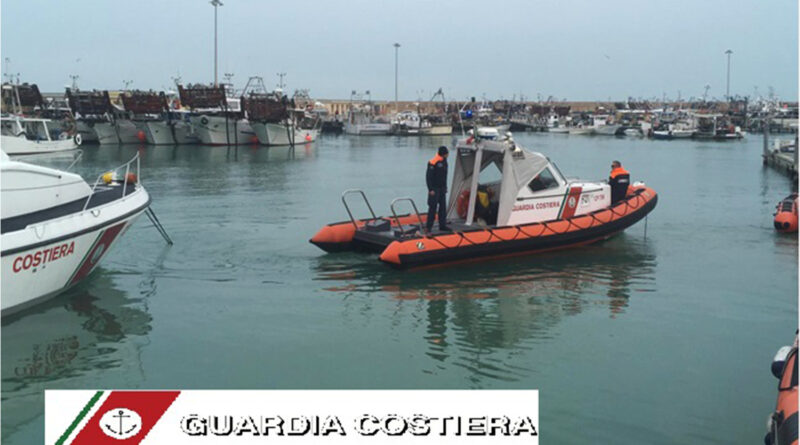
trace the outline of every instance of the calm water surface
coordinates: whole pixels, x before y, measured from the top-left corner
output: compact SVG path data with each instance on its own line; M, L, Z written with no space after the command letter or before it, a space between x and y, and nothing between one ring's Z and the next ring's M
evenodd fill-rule
M386 214L392 197L411 196L424 206L424 165L444 139L331 136L293 151L285 148L153 147L86 147L77 170L88 179L141 153L143 182L153 197L153 207L176 244L169 249L146 219L138 220L87 283L2 325L2 433L5 444L29 444L43 441L43 389L58 388L539 388L543 443L760 444L767 414L774 408L777 382L768 371L772 356L779 346L790 343L797 324L797 237L777 235L771 227L774 205L792 190L790 180L760 165L760 136L739 142L656 141L540 134L516 134L517 142L551 157L568 177L606 178L612 158L621 160L636 180L644 180L660 194L658 208L644 221L605 243L569 251L431 271L399 273L378 263L376 255L326 254L306 242L324 223L347 219L339 195L346 188L364 188L377 212Z

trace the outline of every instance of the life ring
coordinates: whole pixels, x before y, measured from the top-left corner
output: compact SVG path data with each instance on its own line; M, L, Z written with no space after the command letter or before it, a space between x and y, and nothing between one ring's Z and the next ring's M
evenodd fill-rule
M470 190L463 190L458 197L456 206L457 212L460 218L466 218L468 210L470 194Z
M76 133L73 137L73 139L76 145L80 146L82 142L82 138L80 134Z
M203 116L200 121L202 125L207 125L209 121L207 117Z

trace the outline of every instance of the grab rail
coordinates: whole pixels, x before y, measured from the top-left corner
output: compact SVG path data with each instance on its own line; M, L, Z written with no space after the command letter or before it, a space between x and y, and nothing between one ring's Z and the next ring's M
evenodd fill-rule
M343 192L341 198L347 212L354 226L358 229L357 223L348 205L345 197L349 194L357 193L361 195L365 202L372 216L373 220L378 219L374 212L363 190L359 189L348 189Z
M125 173L122 179L123 181L123 186L122 197L124 198L126 194L128 179L128 175L131 169L131 165L136 162L135 168L136 172L136 182L141 183L140 172L140 159L138 151L133 158L124 164L117 167L109 171L103 173L98 176L91 189L91 192L86 201L82 210L85 211L88 207L91 199L94 195L97 187L100 183L102 179L106 174L111 173L112 177L120 170L124 168L125 169Z
M418 219L419 225L419 229L420 233L424 233L422 219L421 221L421 216L412 198L408 197L399 197L401 198L396 198L391 202L390 207L395 220L401 232L401 236L405 236L405 230L400 222L396 212L394 208L395 203L402 201L406 201L410 202Z

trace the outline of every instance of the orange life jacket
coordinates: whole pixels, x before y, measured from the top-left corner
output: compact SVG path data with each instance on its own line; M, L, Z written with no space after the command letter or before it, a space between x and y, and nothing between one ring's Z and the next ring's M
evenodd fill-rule
M432 165L436 165L435 164L444 160L444 159L441 155L437 154L428 162Z
M612 170L610 176L611 178L615 178L620 175L629 175L629 172L625 170L625 169L621 167L617 167Z

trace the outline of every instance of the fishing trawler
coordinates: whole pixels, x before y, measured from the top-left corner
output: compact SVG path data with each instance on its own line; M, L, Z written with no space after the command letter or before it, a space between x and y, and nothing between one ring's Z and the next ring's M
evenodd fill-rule
M656 207L657 193L640 182L621 190L619 201L612 202L612 188L608 183L566 179L549 159L540 153L528 151L517 144L509 133L499 139L496 130L483 132L479 130L476 135L458 141L454 154L453 176L446 221L451 231L426 232L427 216L420 214L412 198L397 198L390 204L391 216L377 217L363 190L347 190L341 197L350 220L326 225L309 242L328 252L352 250L380 253L379 259L390 266L401 269L429 267L458 262L484 260L580 246L604 240L624 230L642 219ZM366 202L371 217L356 220L345 198L353 194L359 194ZM480 172L494 165L501 173L501 180L483 183L479 182ZM400 202L405 202L413 209L412 213L399 215L396 208Z
M365 103L351 103L348 112L347 118L344 124L344 133L351 135L388 135L391 131L392 127L391 123L376 114L374 105L369 100Z
M113 120L112 105L107 91L74 91L67 87L66 98L71 110L76 119L77 130L81 137L83 142L94 142L105 144L119 143L119 138Z
M158 93L154 92L133 91L122 95L121 99L125 108L132 116L132 120L136 127L143 135L148 144L159 145L172 145L176 143L173 133L174 122L168 108L166 97L163 92Z
M318 114L312 113L313 103L304 91L302 98L298 98L298 93L290 100L279 88L268 94L252 93L248 96L242 98L249 119L260 144L272 146L283 146L314 142L319 135L321 122Z
M193 128L193 132L202 144L213 145L235 145L257 143L258 140L249 122L244 116L240 98L229 97L224 86L189 85L186 89L182 85L178 85L181 104L190 108L192 112L189 116L189 123Z
M150 205L150 196L138 181L139 173L139 161L138 154L127 163L103 174L91 185L75 173L12 160L4 153L0 153L0 192L2 207L1 235L2 299L0 306L3 316L16 312L64 291L84 280L96 267L115 242Z
M143 132L136 126L131 112L117 105L112 103L112 111L114 127L119 142L123 144L132 144L144 142L146 139Z

